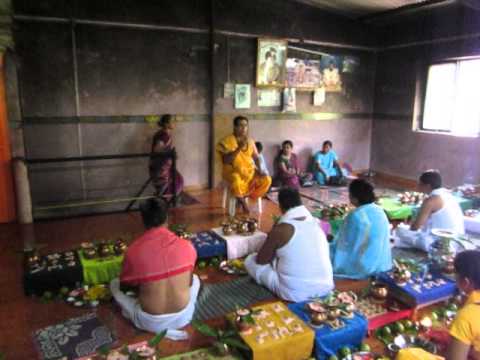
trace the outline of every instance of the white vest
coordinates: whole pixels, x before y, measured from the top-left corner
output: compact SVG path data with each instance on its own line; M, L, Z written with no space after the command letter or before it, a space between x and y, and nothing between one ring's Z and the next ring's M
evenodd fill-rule
M284 223L289 224L294 227L294 234L287 244L277 250L276 255L276 268L281 286L287 288L292 295L291 298L308 298L326 294L334 288L332 267L329 254L329 246L326 240L326 236L321 229L318 222L303 205L298 207L291 209L280 219L280 223ZM307 219L301 221L295 220L293 219L304 217Z
M459 204L452 194L444 188L439 188L432 191L430 196L440 196L443 202L443 207L437 211L431 214L425 225L423 230L429 232L433 229L440 229L452 231L458 234L465 234L463 213Z

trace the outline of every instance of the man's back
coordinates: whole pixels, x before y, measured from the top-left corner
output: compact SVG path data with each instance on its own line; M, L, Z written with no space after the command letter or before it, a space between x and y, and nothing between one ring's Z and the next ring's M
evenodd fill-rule
M184 308L191 300L189 295L193 269L196 259L196 253L191 243L178 237L163 226L149 230L129 247L125 255L121 277L121 281L128 284L139 285L140 289L139 301L144 312L155 315L178 312Z
M139 301L143 311L153 315L175 313L180 311L186 307L190 300L190 289L192 273L190 272L186 272L181 274L173 276L163 280L148 282L144 284L140 285L140 290Z

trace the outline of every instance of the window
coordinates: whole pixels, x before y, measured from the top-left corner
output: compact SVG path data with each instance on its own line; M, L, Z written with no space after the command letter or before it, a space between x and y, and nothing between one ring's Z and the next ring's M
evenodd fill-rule
M479 94L480 78L480 59L474 59L470 60L461 60L432 65L429 67L427 81L422 124L421 125L421 130L444 132L462 136L478 136L480 129L480 98Z

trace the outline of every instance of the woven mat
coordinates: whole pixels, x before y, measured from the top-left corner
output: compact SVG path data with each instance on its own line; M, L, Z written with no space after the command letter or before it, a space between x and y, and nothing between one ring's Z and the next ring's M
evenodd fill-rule
M115 340L110 330L103 324L100 321L94 313L89 313L80 317L70 319L62 323L50 326L39 330L34 333L34 340L41 359L45 360L62 358L73 359L95 353L97 349L102 346L112 344Z
M223 316L234 311L237 307L246 307L259 302L269 300L275 299L275 297L270 291L254 282L248 275L234 280L213 284L206 284L202 290L197 300L196 309L194 319L203 321L209 319Z

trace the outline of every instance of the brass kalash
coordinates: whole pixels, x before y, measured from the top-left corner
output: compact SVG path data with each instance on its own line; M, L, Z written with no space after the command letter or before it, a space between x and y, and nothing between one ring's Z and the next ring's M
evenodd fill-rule
M222 231L223 235L228 236L232 235L234 233L241 235L248 236L253 235L257 231L258 227L258 221L254 218L232 218L227 221L221 223Z

